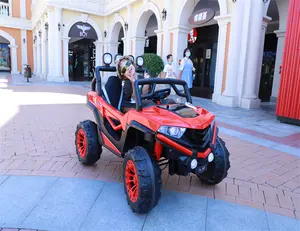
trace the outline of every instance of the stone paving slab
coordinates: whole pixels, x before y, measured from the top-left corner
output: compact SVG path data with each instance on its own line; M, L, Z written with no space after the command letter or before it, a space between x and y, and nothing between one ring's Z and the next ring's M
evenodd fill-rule
M26 217L45 195L48 190L49 190L56 180L56 178L48 177L43 178L37 177L27 178L29 177L20 176L16 177L12 176L0 185L0 203L1 207L0 212L0 227L8 227L19 226L23 222Z
M86 106L86 95L87 89L80 87L58 84L54 85L34 85L29 86L9 86L0 90L0 98L10 99L0 102L1 106L5 109L5 113L0 113L0 175L24 175L45 176L98 179L109 182L113 181L122 182L122 160L104 149L101 159L94 166L84 167L77 160L74 143L74 132L77 122L86 119L94 120L93 115ZM230 153L231 166L228 177L220 184L216 186L210 186L202 185L196 176L180 177L167 175L167 168L163 173L164 188L208 197L245 205L267 211L291 217L300 219L300 158L296 155L291 155L293 150L297 152L297 148L281 146L277 141L266 140L237 131L220 127L220 135L225 140ZM216 113L230 114L234 116L235 111L231 109L227 111L218 107ZM291 126L291 131L284 125L284 130L294 133L298 130ZM247 110L242 110L241 117L249 118ZM243 118L234 118L230 121L240 120L244 122ZM198 105L206 105L204 100ZM217 108L214 104L209 104L212 108Z
M20 208L16 202L9 205L11 211L18 214L21 209L26 217L25 221L21 223L17 220L7 225L0 224L0 227L6 228L33 228L39 230L74 230L183 230L220 230L224 231L229 230L271 230L300 231L300 221L295 219L289 218L248 207L205 197L167 190L163 190L162 196L158 204L151 212L146 215L139 215L132 213L127 204L122 184L118 183L104 182L96 180L81 180L69 178L39 177L22 177L10 176L2 185L0 197L1 201L12 201L11 197L12 189L9 185L19 183L19 191L24 187L31 187L34 183L47 184L51 178L55 183L46 192L41 186L39 193L32 195L29 193L24 195L23 200L32 200L31 198L35 197L35 203ZM0 206L0 213L4 215L3 219L9 219L5 213L6 207ZM61 212L63 207L72 207L76 207L72 210L66 210L64 215ZM76 201L66 198L81 194L78 192L83 192L83 197L75 196ZM93 195L92 198L87 200L87 195ZM44 198L40 199L39 194L44 194ZM57 215L53 214L53 211L58 211ZM78 221L74 221L74 217L77 217ZM80 206L86 203L84 207ZM52 200L52 204L48 203Z

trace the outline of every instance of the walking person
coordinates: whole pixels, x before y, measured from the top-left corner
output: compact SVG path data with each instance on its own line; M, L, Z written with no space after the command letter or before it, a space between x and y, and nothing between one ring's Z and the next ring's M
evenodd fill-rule
M183 53L183 57L184 57L181 61L179 71L178 79L185 80L190 91L190 93L192 88L193 82L193 71L195 71L195 68L193 67L193 63L191 59L190 60L191 52L189 48L186 48Z
M172 54L168 54L170 55L167 55L167 63L164 68L163 73L163 78L177 78L176 74L173 70L173 58Z

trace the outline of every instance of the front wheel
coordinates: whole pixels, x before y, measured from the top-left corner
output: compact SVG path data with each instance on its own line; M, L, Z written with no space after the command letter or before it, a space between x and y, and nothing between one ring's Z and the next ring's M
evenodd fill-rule
M75 134L75 138L76 152L78 156L79 161L83 164L86 165L92 165L97 161L98 161L102 152L102 147L99 143L98 139L97 124L96 125L93 121L87 120L86 121L80 122L77 126Z
M204 173L199 174L195 174L199 177L202 182L210 185L214 185L220 183L223 179L227 177L228 171L230 167L229 155L230 155L228 150L225 145L225 142L219 137L217 137L216 144L216 148L214 152L214 160L210 163L208 164L207 169Z
M141 214L147 213L156 206L160 198L161 194L162 183L161 176L161 171L157 163L153 160L150 157L146 150L142 147L135 147L127 152L124 159L123 165L124 187L127 198L127 201L133 212Z

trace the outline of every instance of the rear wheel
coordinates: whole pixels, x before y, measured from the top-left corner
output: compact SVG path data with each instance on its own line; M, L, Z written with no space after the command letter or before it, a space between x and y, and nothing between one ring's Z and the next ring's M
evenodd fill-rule
M153 160L150 157L146 150L142 147L135 147L127 152L124 159L123 165L124 187L127 198L128 203L134 213L135 212L141 214L147 213L156 206L160 198L161 194L162 181L161 180L161 171L157 163Z
M83 164L86 165L92 165L97 161L98 161L102 152L102 146L98 143L98 137L97 126L93 121L87 120L86 121L80 122L77 126L75 134L75 138L76 152L78 156L79 161Z
M214 185L220 183L223 179L227 177L228 171L230 167L229 156L230 155L225 145L225 143L221 138L217 137L216 144L216 148L214 152L214 158L213 162L209 163L205 172L197 175L200 179L203 182L207 184Z

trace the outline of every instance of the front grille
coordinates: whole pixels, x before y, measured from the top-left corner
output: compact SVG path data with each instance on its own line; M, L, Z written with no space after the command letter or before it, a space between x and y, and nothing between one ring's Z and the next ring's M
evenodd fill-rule
M184 134L183 139L184 141L188 142L189 146L191 146L199 151L205 151L208 147L209 149L209 143L211 139L211 130L209 125L208 127L202 130L198 129L187 129Z

